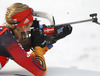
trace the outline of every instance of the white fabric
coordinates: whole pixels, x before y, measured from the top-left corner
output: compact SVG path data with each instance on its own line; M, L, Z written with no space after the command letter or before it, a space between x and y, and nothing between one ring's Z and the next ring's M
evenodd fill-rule
M2 67L2 66L0 62L0 71Z

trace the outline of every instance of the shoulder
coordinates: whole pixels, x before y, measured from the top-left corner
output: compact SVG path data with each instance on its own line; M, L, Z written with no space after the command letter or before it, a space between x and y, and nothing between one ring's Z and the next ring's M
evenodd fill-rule
M7 30L8 30L10 29L4 26L0 26L0 36L2 34Z

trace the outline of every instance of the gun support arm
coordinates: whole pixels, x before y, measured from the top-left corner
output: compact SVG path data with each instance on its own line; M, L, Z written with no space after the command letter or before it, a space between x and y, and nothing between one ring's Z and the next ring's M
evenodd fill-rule
M61 24L55 25L57 26L64 25L62 26L69 24L75 24L80 23L87 22L91 21L96 23L100 25L100 23L98 21L97 14L95 12L94 14L90 14L90 17L93 17L90 19L84 20L72 22Z
M92 17L92 22L94 22L98 24L99 25L100 25L99 21L98 23L97 13L93 13L95 14L90 14L90 17Z

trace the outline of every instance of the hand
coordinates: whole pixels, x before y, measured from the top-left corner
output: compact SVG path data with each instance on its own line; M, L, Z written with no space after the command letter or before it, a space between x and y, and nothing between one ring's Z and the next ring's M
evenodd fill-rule
M46 37L42 35L40 37L39 35L34 43L34 46L38 46L42 47L42 48L46 46Z
M40 34L40 31L36 30L38 31L33 31L32 34L32 39L31 37L32 45L33 49L35 46L39 46L43 48L44 47L46 46L46 37L45 36Z

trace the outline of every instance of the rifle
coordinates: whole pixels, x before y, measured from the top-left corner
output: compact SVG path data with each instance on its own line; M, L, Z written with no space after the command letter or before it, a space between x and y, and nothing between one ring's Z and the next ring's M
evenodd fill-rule
M34 21L33 19L33 23L31 31L32 41L32 45L34 45L34 42L37 40L33 40L37 38L38 37L35 37L40 35L41 36L42 35L46 37L46 40L45 40L47 44L52 44L56 42L56 40L54 40L55 36L54 38L55 32L55 31L58 32L56 31L60 31L60 33L63 28L62 27L74 24L80 23L87 22L91 21L99 25L100 25L99 21L98 23L97 13L90 14L91 19L82 20L73 22L66 23L55 25L55 21L53 16L49 14L41 12L37 12L37 11L32 13L35 15L33 16L45 18L48 20L49 20L50 24L51 25L47 26L44 24L40 25L38 20L37 19L36 17Z

